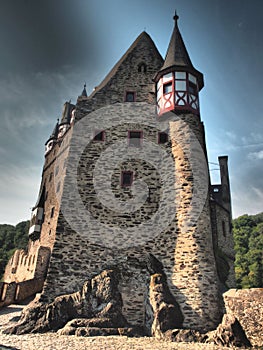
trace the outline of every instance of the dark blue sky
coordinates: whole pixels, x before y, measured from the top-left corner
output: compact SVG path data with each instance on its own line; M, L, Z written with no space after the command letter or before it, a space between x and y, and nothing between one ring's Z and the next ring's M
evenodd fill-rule
M0 223L15 223L29 218L31 209L37 197L44 156L44 144L50 134L65 101L71 99L74 104L86 81L89 92L99 83L142 31L146 30L154 40L160 52L164 57L173 28L173 16L175 7L180 17L179 26L194 66L205 74L205 86L201 93L201 117L205 124L209 161L216 163L218 155L229 155L233 208L234 216L263 211L263 137L262 96L263 58L262 21L263 5L262 0L135 0L131 1L121 0L2 0L0 18L0 109L1 113L0 144ZM211 174L214 182L218 182L218 166L211 165Z

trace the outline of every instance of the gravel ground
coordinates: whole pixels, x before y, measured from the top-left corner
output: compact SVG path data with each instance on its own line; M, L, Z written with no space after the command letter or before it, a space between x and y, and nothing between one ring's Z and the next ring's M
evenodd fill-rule
M20 314L24 306L22 305L11 305L0 310L0 349L45 350L51 349L54 350L64 350L68 349L73 350L75 349L80 350L84 349L93 350L161 350L165 349L170 350L192 350L202 349L207 350L230 349L225 347L220 347L208 344L188 343L176 343L160 341L153 338L146 337L138 338L129 338L125 336L92 337L60 336L55 333L16 335L5 335L2 332L6 327L12 325Z

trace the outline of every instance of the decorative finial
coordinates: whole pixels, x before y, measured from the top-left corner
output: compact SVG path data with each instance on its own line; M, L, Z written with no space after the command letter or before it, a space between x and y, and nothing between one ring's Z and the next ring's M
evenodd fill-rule
M86 86L86 81L84 84L84 87L81 95L85 97L87 97Z
M175 14L173 18L176 22L177 22L177 21L179 18L178 14L177 16L177 12L175 9Z

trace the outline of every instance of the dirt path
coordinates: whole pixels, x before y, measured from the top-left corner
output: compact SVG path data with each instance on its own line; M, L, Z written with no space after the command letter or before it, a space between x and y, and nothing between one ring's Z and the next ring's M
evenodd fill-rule
M24 306L22 305L12 305L1 310L0 311L0 350L8 348L9 349L34 350L73 350L75 349L80 350L84 349L93 350L170 350L194 350L198 349L207 350L230 349L207 344L187 343L176 343L159 341L153 338L144 337L140 338L130 338L123 336L95 337L60 336L55 333L35 334L19 335L6 335L1 332L8 326L11 326L18 318Z

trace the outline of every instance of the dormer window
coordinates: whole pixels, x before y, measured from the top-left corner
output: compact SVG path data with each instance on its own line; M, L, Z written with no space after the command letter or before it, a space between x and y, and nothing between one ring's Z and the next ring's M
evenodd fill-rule
M133 91L128 91L126 92L125 101L128 102L135 102L135 92Z

